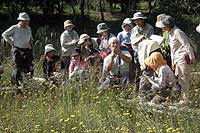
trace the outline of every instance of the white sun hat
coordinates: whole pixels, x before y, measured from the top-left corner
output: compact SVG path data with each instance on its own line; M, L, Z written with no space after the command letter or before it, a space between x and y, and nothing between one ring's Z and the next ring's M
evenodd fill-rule
M133 18L133 20L140 19L146 19L148 18L144 16L143 13L139 12L136 12L133 16L132 20Z
M199 34L200 32L200 24L196 27L196 30Z
M56 50L53 46L53 44L47 44L45 47L45 54L46 54L51 51L56 51Z
M30 19L29 15L27 13L23 12L21 13L19 13L19 15L17 19L18 20L24 20L22 21L27 20L29 21Z

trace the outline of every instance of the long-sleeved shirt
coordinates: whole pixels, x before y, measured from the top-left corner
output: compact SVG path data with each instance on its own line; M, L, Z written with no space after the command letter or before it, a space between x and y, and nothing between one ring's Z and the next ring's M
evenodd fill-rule
M71 56L73 49L76 48L77 44L76 46L76 42L79 40L79 36L78 34L75 30L71 30L71 31L66 30L61 34L60 39L61 45L63 53L63 56Z
M194 59L195 58L194 55L193 50L190 44L190 42L186 34L181 30L175 26L174 29L173 27L169 34L170 43L171 55L172 65L176 64L177 62L181 60L185 60L185 55L188 54L190 58L190 59Z
M118 33L117 38L119 41L120 45L124 43L122 42L131 43L131 38L130 40L131 36L131 33L124 31L122 31Z
M132 35L130 36L134 36L132 37L139 35L137 34L142 35L143 35L148 38L154 33L154 31L153 26L147 23L144 23L146 24L142 27L140 27L136 25L132 30Z
M99 49L102 50L107 50L108 48L108 40L113 37L114 37L114 35L110 33L109 32L108 38L103 37L103 36L99 39L101 39L101 44L99 45Z
M175 86L176 82L176 79L174 74L170 67L168 65L164 65L160 67L158 71L158 77L155 77L155 79L153 79L149 77L148 79L151 83L153 85L159 88L162 88L171 87Z
M32 36L31 28L29 26L25 28L20 26L21 25L17 24L10 27L10 28L3 32L2 36L7 42L16 47L21 48L29 48L31 46Z

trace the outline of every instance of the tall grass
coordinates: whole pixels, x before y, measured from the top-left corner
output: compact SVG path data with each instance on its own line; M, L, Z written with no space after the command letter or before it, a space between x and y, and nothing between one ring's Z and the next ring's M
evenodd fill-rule
M130 88L126 90L122 90L118 88L111 90L107 90L103 95L98 95L97 88L98 84L92 80L93 76L92 75L87 83L70 82L66 85L62 85L58 92L56 86L48 82L42 83L32 80L26 80L23 90L24 92L24 99L18 99L13 91L1 91L0 102L0 131L3 132L77 132L121 132L162 133L194 133L199 132L200 128L199 122L200 118L200 112L199 108L200 102L200 86L195 77L192 79L193 83L191 86L190 94L191 104L185 107L183 107L172 109L167 105L159 106L150 106L139 102L135 93L134 86L130 86ZM37 69L41 69L40 65L36 63ZM10 73L7 68L5 74ZM42 70L36 70L36 72L40 72ZM36 73L37 77L41 73ZM6 75L2 77L5 84L4 79ZM170 105L173 103L166 103Z

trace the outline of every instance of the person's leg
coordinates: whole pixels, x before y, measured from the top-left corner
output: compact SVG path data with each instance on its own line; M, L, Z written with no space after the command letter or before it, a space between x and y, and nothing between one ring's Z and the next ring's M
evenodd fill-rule
M190 74L190 66L184 62L178 62L176 65L176 75L178 75L178 81L181 87L182 91L181 94L182 92L182 99L184 100L188 100L189 96L189 90Z

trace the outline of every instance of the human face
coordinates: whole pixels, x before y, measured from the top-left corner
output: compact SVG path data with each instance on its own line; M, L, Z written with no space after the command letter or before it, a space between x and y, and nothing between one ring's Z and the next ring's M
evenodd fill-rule
M29 20L22 20L18 23L23 27L28 27L29 23Z
M72 25L69 26L68 27L67 25L66 30L71 31L72 30L74 26Z
M131 32L131 31L133 27L130 25L126 24L124 27L124 30L127 32Z
M140 27L143 27L144 25L144 20L142 19L138 19L134 20L134 23Z
M54 56L55 52L56 51L51 51L47 53L47 56L51 58L52 57Z
M171 30L172 29L168 26L164 27L162 29L163 32L170 32Z
M109 46L109 47L111 50L114 49L119 49L119 44L118 40L114 40Z
M108 36L108 31L105 31L101 33L100 32L101 36L106 37Z
M80 55L76 55L72 57L72 60L79 61L80 61Z
M83 44L85 48L89 48L91 44L91 39L89 37L87 40L86 38Z

